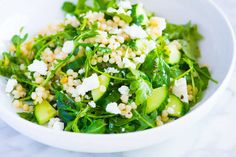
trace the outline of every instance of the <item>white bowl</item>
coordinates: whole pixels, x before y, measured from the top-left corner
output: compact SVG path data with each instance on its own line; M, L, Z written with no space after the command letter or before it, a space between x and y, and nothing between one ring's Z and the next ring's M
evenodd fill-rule
M209 89L206 92L204 99L190 112L185 116L175 121L161 127L138 132L122 134L98 135L63 132L58 132L36 124L31 123L17 116L14 109L11 104L11 100L4 92L5 80L0 80L0 93L1 97L0 114L1 118L9 125L21 133L35 140L48 145L69 150L85 152L116 152L136 149L148 146L156 143L160 143L170 138L179 132L184 130L187 126L192 125L206 114L210 110L220 97L228 82L234 65L235 55L234 33L228 21L216 5L211 0L173 0L169 1L163 0L142 0L146 8L157 13L158 15L166 17L170 21L176 23L185 23L190 20L199 25L200 31L205 37L201 44L202 56L201 63L208 64L212 72L214 78L219 81L219 84L210 83ZM1 23L0 28L1 40L6 42L6 39L10 39L11 35L23 25L26 26L26 30L33 32L57 19L62 18L63 15L60 9L63 0L52 1L54 0L40 0L36 1L26 0L2 0L0 6L0 19ZM8 8L12 8L9 13Z

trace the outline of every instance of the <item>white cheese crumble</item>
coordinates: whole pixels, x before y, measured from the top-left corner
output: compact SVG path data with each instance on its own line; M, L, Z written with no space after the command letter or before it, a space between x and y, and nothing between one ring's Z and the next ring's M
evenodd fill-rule
M105 69L105 72L108 73L114 73L112 74L116 73L119 73L119 69L118 71L117 69L112 67L107 67L109 68Z
M147 54L153 50L157 47L156 44L157 43L153 40L141 39L137 41L137 45L138 49L144 52L146 53L144 54Z
M110 8L107 9L107 12L110 13L115 13L120 14L131 15L131 11L126 12L124 8L120 7L116 10L116 9L110 7Z
M93 108L96 108L96 103L93 101L92 101L88 103L89 106Z
M133 60L137 63L142 63L140 64L144 63L146 56L144 55L139 56L141 57L135 57Z
M130 91L129 87L125 86L121 86L118 90L119 91L121 95L129 95L129 91Z
M174 109L172 107L168 107L167 110L168 113L170 114L174 114Z
M131 26L127 26L124 30L124 32L130 36L132 40L133 39L138 39L136 38L141 39L142 39L147 37L147 33L145 32L141 26L138 26L134 24Z
M182 47L180 43L176 40L172 42L167 45L168 48L170 52L171 52L169 57L171 61L172 60L176 60L174 59L179 58L179 56L181 56L180 52L179 51L181 48Z
M83 96L88 92L94 89L95 89L99 88L100 84L99 79L97 75L98 74L93 74L89 77L84 79L81 85L77 86L76 91L77 89L78 95L82 95Z
M33 63L28 66L28 70L31 72L36 72L40 74L41 75L46 75L47 73L47 68L48 70L47 65L47 64L42 61L36 60L34 60Z
M120 7L124 9L132 9L132 5L131 5L130 1L123 1L123 0L119 2L118 5Z
M81 74L85 73L85 69L83 68L79 70L78 73Z
M186 78L182 78L180 79L175 81L173 88L173 94L174 94L178 97L184 102L188 103L188 98L187 87L187 83Z
M64 129L64 123L59 121L61 120L58 118L51 118L49 122L48 123L48 127L58 131L63 131Z
M6 85L5 91L8 93L11 93L17 84L17 80L13 79L9 79Z
M135 63L131 61L131 60L126 57L122 59L124 60L123 61L125 68L137 69L136 68L136 67Z
M64 23L66 24L64 25L69 25L69 24L73 26L73 27L77 27L81 24L80 23L76 17L69 14L67 14L66 17L66 19Z
M110 113L116 114L120 114L121 112L119 108L117 103L113 102L111 103L109 103L106 107L106 111Z
M62 51L68 54L72 52L74 48L74 41L67 41L63 44Z
M158 26L161 32L166 29L166 19L165 18L157 17Z
M62 122L55 122L52 128L55 130L59 131L63 131L64 129L64 123Z

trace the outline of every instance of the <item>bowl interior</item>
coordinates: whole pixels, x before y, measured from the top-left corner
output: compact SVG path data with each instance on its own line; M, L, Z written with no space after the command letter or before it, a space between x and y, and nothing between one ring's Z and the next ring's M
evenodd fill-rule
M199 106L213 94L222 83L231 65L233 56L233 42L230 36L231 33L223 18L213 9L209 9L210 2L203 0L194 1L182 0L174 0L170 2L162 0L156 0L154 4L152 0L136 0L133 2L142 2L148 10L155 12L159 16L165 17L170 23L184 24L190 21L197 24L201 33L204 37L200 45L201 47L201 59L198 61L204 65L208 65L212 73L213 78L220 82L217 85L211 82L202 101L195 106L195 107ZM41 0L43 1L32 2L29 0L23 0L19 3L18 1L13 5L6 0L1 2L2 4L0 8L0 21L2 21L0 25L0 51L5 50L9 43L9 40L13 34L18 33L20 28L24 27L25 32L29 32L31 37L41 29L49 24L55 23L63 19L63 12L60 10L63 0L51 1ZM9 13L5 11L8 6L12 6L14 11ZM1 86L3 89L5 83L4 78ZM4 107L9 107L9 103L4 103ZM2 89L0 95L5 95ZM43 7L44 13L41 12Z
M174 0L170 1L162 0L142 0L146 8L156 13L157 15L165 17L169 21L173 23L183 24L191 21L199 25L199 29L204 38L201 43L201 50L202 54L200 62L209 66L213 76L213 78L219 81L219 83L215 84L211 82L202 101L195 106L193 110L209 104L203 103L210 98L217 90L222 85L230 70L234 59L234 40L231 29L224 17L214 5L208 0L200 0L196 1L184 0ZM0 111L5 113L0 116L10 125L21 132L41 142L66 149L90 152L110 152L128 150L145 146L162 140L168 138L170 134L173 134L173 130L163 127L152 129L141 136L135 133L129 134L129 139L124 136L117 136L113 135L109 136L96 135L92 136L94 138L99 138L99 140L93 140L93 143L86 144L82 143L91 138L91 135L87 136L82 134L76 134L62 133L58 136L59 133L54 133L49 130L19 119L15 114L15 109L11 104L11 100L4 92L6 80L1 77L0 84L0 94L1 100ZM5 50L12 35L18 32L21 27L25 25L25 32L29 32L31 36L50 23L54 23L63 18L63 14L60 8L64 0L51 1L47 0L34 1L30 0L10 0L12 1L2 0L0 3L0 51ZM178 122L174 122L170 125L174 126ZM44 137L39 133L44 131ZM191 117L191 111L188 115L188 118ZM101 144L104 147L96 147ZM149 141L148 143L143 142L144 140ZM9 13L8 8L12 8ZM54 142L58 140L64 142ZM121 141L125 139L126 143Z

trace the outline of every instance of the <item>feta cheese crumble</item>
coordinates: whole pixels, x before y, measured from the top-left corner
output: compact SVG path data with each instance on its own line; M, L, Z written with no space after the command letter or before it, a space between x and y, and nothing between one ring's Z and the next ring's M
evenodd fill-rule
M89 106L93 108L96 108L96 103L93 101L92 101L88 103Z
M125 57L124 59L123 57L123 63L125 68L137 69L136 68L136 66L134 62L133 62L129 59Z
M147 54L156 48L156 42L153 40L141 39L137 41L137 47L146 54Z
M188 103L189 100L188 99L187 84L186 78L182 78L180 79L175 81L173 88L173 94L174 94L178 97L184 102Z
M85 69L83 68L79 70L78 73L81 74L85 73Z
M47 65L47 64L42 61L36 60L34 60L33 63L28 66L28 70L31 72L36 72L40 74L41 75L46 75L47 73L47 68L48 70Z
M74 41L67 41L63 44L62 51L68 54L72 52L74 48Z
M112 74L116 73L119 73L119 69L118 71L117 69L112 67L107 67L109 68L105 69L105 72L108 73L114 73Z
M119 108L117 103L113 102L111 103L109 103L106 107L106 111L110 113L116 114L120 114L121 112Z
M118 5L120 7L124 9L132 9L132 6L130 2L131 1L127 1L123 0L119 2Z
M16 86L17 84L17 80L13 79L9 79L6 85L5 91L8 93L11 93Z
M98 74L93 74L89 77L84 79L81 85L77 86L76 91L77 89L78 95L82 95L83 96L88 92L99 87L100 85L99 79L97 75Z
M129 91L130 91L129 87L125 86L121 86L118 90L119 91L121 95L129 95Z
M147 33L145 32L141 26L138 26L134 24L131 26L127 26L124 30L124 32L130 36L132 40L133 39L138 39L136 38L141 39L142 39L147 37Z
M58 131L63 131L64 129L64 123L59 121L61 120L58 118L51 118L49 122L48 123L48 127Z

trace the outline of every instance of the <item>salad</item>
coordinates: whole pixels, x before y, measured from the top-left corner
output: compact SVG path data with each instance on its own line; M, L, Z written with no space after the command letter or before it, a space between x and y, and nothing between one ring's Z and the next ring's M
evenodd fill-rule
M200 101L204 94L204 90L207 89L209 80L216 81L212 79L208 67L197 64L200 56L199 42L202 38L198 31L198 27L190 22L184 25L171 24L165 19L145 10L143 4L133 4L129 1L103 0L94 0L92 5L87 4L87 0L78 0L77 5L70 2L64 2L62 9L66 14L66 18L62 22L48 26L32 38L28 38L28 34L24 34L22 28L19 34L12 37L8 52L3 52L0 62L0 75L7 79L5 92L13 97L13 105L20 110L19 116L29 121L60 131L103 134L133 132L158 127L184 116L194 105Z

